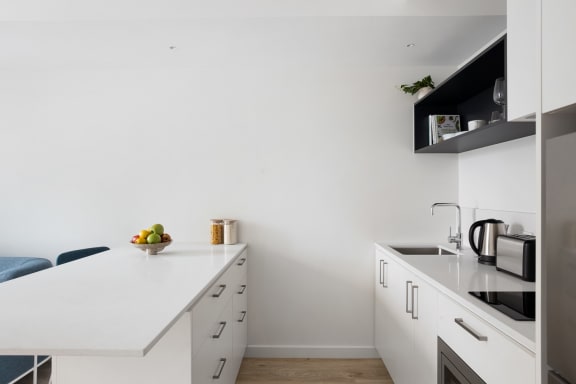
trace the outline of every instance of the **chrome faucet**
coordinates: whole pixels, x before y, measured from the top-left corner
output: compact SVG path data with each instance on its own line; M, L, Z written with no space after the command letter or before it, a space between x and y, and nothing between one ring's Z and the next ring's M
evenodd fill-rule
M461 210L459 205L454 203L434 203L431 207L431 214L434 215L434 208L438 206L451 206L456 208L458 214L457 233L452 237L451 230L451 226L448 238L449 243L456 243L456 249L461 251L462 247L462 243L461 222Z

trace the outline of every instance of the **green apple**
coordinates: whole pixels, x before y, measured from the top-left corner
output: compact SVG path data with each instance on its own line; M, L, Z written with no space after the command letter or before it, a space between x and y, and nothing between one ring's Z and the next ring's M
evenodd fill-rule
M164 228L162 224L154 224L148 229L153 233L155 233L161 236L164 234Z
M147 243L152 244L160 243L162 239L160 235L154 232L149 235L148 236L146 240L147 240Z

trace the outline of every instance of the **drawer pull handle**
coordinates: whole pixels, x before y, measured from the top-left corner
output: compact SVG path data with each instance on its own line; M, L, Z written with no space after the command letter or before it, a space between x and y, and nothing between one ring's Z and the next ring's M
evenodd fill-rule
M484 336L480 335L474 330L471 327L467 325L466 324L462 318L455 318L454 320L456 324L457 324L477 339L477 340L482 341L486 341L488 340L487 336Z
M241 315L242 315L240 319L238 321L239 323L243 323L245 319L247 312L248 311L241 311Z
M417 320L418 318L418 305L419 307L418 298L418 291L419 287L416 285L412 285L411 290L412 296L411 300L412 306L412 319ZM416 306L415 303L415 297L416 299Z
M409 298L408 300L409 292L410 290L412 285L412 281L406 281L406 295L405 299L406 313L411 313L413 312L413 308L409 308ZM412 299L412 303L413 305L413 301Z
M388 284L386 280L385 281L386 271L386 267L388 263L383 260L380 260L380 285L381 283L382 287L387 288L388 286Z
M214 374L212 378L214 379L218 379L220 378L227 360L225 359L227 358L220 358L220 359L216 373Z
M219 286L219 291L212 295L213 298L219 298L222 294L226 288L226 286L227 285L223 284Z
M240 286L242 287L241 288L237 293L241 295L242 293L243 295L247 287L248 286L244 284Z
M237 264L237 266L241 266L245 264L243 263L245 263L247 259L245 258L241 258Z
M213 339L219 339L223 332L225 327L226 327L226 322L224 321L222 322L220 322L219 328L217 332L217 333L212 336Z

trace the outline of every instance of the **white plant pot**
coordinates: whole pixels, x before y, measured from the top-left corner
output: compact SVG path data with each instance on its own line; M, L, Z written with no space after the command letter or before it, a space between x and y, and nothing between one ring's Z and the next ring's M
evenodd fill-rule
M416 92L416 96L418 100L422 98L432 91L432 88L430 87L425 87L420 89Z

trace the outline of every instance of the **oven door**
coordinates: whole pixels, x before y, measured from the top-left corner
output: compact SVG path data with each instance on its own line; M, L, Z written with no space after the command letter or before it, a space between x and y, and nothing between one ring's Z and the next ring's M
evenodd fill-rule
M438 384L487 384L449 347L439 336L438 336Z

